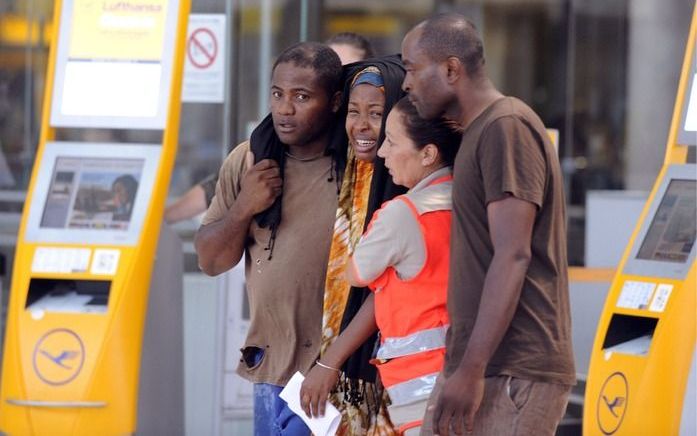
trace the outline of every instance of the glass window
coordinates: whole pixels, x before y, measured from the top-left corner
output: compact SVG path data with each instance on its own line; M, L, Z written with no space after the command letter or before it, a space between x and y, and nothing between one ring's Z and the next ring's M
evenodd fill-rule
M53 2L9 2L0 3L0 190L25 191L29 181L38 138L48 50L48 43L53 7Z

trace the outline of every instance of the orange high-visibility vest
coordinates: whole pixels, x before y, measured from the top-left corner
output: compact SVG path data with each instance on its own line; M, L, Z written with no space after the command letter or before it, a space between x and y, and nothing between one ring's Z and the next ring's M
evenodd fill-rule
M435 379L442 369L445 353L445 336L449 323L446 305L449 262L449 254L451 219L451 200L452 176L446 176L435 180L422 190L397 197L390 201L402 201L407 204L419 224L425 244L425 262L420 272L411 279L403 280L399 278L395 269L391 266L369 286L375 293L375 315L382 339L375 361L383 384L386 388L394 405L406 404L428 398L435 384Z

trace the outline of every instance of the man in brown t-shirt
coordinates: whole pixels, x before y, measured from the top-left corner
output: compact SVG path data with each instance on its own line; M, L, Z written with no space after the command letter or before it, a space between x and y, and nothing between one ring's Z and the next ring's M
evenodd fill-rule
M231 269L245 253L246 280L251 318L237 373L254 384L255 406L255 435L289 434L309 436L309 430L277 395L296 371L307 372L318 356L321 338L323 296L326 270L337 203L337 180L332 175L334 165L327 153L340 95L341 65L337 54L324 44L301 42L281 53L272 70L270 103L273 127L269 142L282 147L283 177L276 161L264 158L255 164L249 142L242 143L229 154L221 169L215 195L195 239L200 268L209 275L216 275ZM267 210L281 194L280 222L271 227L261 225L254 216Z
M553 435L565 409L571 385L576 383L570 330L563 184L558 159L539 117L520 100L502 95L486 76L481 39L473 25L460 14L436 15L418 25L405 36L401 50L407 73L403 86L423 118L443 116L458 121L464 129L462 143L454 165L453 208L448 306L451 325L448 335L445 368L432 395L422 434L471 433L485 435Z

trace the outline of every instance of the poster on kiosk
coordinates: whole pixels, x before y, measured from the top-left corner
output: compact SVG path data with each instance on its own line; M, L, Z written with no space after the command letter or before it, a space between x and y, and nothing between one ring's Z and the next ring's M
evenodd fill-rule
M159 252L168 231L160 226L175 155L179 125L183 56L190 0L60 0L55 2L54 28L47 75L40 140L17 241L0 382L0 434L27 435L182 434L183 428L181 365L181 287L169 286L172 296L159 293L164 274L153 273L168 254ZM148 129L161 133L161 143L127 143L117 140L128 135L115 135L112 141L100 143L77 139L70 142L57 140L56 130L65 128L80 133L82 129ZM161 397L143 401L140 386L157 381L159 388L146 389ZM170 333L167 337L158 337L153 347L143 345L155 331ZM174 279L182 280L174 267ZM148 360L156 353L159 360Z
M55 85L52 91L51 125L57 127L141 128L165 129L173 65L174 37L179 1L173 0L122 1L110 0L99 2L92 0L63 0L55 68Z
M695 354L697 337L697 268L695 260L697 225L697 166L695 162L697 143L697 58L694 50L697 37L697 7L693 17L667 145L665 161L613 280L598 327L593 347L585 395L583 433L589 435L697 435L697 362Z

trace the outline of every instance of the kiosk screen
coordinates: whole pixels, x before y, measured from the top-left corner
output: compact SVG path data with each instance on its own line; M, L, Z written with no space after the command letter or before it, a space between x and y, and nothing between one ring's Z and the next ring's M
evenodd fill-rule
M128 230L144 166L144 159L119 159L62 157L58 156L56 160L40 223L40 228L69 229L91 229Z
M53 95L51 101L51 126L80 127L165 129L174 68L173 64L179 7L179 0L124 1L120 0L63 0L59 20L55 25L59 31L57 42Z
M697 196L697 182L693 180L672 179L669 184L657 210L636 257L640 259L669 262L683 263L687 261L695 241L696 231Z

